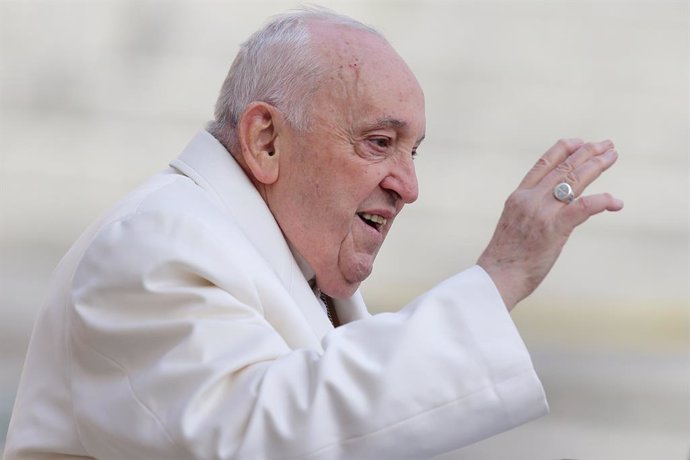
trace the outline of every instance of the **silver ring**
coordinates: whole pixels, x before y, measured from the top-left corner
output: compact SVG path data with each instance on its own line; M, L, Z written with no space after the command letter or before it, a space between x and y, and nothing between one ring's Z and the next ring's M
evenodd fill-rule
M557 200L567 204L573 201L575 197L571 186L567 182L562 182L555 187L553 193L554 196Z

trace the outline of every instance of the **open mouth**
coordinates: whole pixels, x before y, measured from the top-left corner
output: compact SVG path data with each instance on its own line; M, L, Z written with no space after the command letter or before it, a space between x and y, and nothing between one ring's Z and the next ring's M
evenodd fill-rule
M379 215L372 214L366 213L357 213L358 217L365 223L378 231L380 231L382 227L387 223L387 219Z

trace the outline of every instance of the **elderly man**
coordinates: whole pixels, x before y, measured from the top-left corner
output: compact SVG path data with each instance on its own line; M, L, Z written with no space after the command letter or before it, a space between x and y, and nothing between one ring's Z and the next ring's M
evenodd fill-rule
M499 432L543 414L547 408L542 388L507 311L541 283L574 227L600 211L621 209L623 203L607 194L574 198L617 158L611 142L560 141L539 160L508 200L493 240L474 267L441 283L397 313L369 316L358 291L399 211L418 197L413 159L425 133L424 97L413 74L382 36L357 22L318 8L280 15L243 45L223 86L209 131L198 134L169 168L126 197L80 238L60 264L32 339L10 427L5 458L193 459L264 458L336 459L429 458Z

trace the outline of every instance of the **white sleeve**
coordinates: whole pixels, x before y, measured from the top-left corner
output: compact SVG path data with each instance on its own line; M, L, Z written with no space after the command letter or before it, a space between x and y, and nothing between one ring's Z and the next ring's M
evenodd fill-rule
M356 322L337 329L325 339L324 365L329 360L342 363L331 377L344 387L338 421L342 425L346 413L349 427L356 428L356 434L348 439L337 439L309 458L427 458L462 447L514 427L546 413L548 409L542 386L535 373L528 353L490 277L480 267L476 266L445 281L418 298L400 312L379 314L368 320Z
M290 348L262 314L261 295L233 254L224 254L215 236L201 224L155 215L140 215L114 223L102 231L86 253L75 275L69 337L75 419L83 444L92 456L101 459L161 458L172 459L334 459L427 458L477 441L541 415L547 410L544 395L525 348L490 278L478 266L450 278L397 313L381 314L336 328L323 339L323 351Z

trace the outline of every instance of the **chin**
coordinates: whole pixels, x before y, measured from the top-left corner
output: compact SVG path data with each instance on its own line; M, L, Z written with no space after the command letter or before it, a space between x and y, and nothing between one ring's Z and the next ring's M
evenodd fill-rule
M374 256L363 257L359 257L354 258L339 258L338 263L334 270L330 271L329 276L325 275L321 277L317 274L321 290L331 297L342 299L351 297L359 287L361 283L372 273Z
M333 298L343 299L351 297L358 289L362 281L368 277L371 272L371 267L366 270L360 270L354 273L340 273L338 279L333 280L329 283L324 283L324 285L320 287L323 292Z
M358 269L347 273L343 273L343 282L342 282L339 290L343 295L337 298L351 297L361 284L372 272L372 265L368 265L364 267L357 267Z

